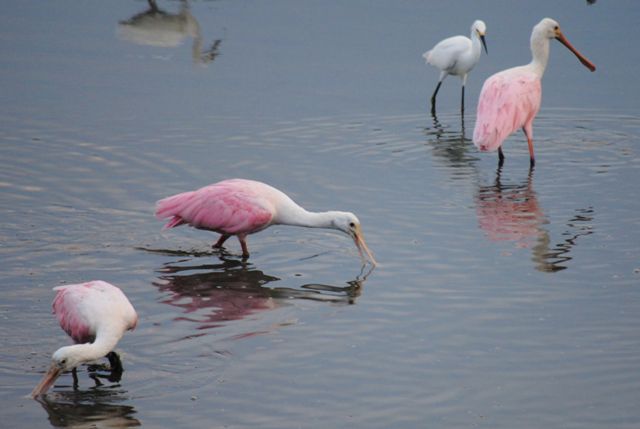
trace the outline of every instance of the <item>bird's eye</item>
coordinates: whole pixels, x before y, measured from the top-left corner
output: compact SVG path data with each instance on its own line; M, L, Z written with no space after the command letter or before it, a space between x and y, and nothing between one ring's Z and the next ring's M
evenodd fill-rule
M66 364L67 360L66 357L65 359L63 359L59 362L63 365Z
M354 222L350 222L349 225L352 229L353 228L355 227L355 223Z
M556 25L554 28L555 31L559 30L559 26Z

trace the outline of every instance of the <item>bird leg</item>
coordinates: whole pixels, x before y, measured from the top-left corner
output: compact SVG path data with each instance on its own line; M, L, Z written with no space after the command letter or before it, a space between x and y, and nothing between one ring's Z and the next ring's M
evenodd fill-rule
M502 166L504 162L505 157L504 155L501 147L498 148L499 163L499 167L503 167Z
M94 382L96 387L102 386L104 384L99 380L100 376L94 373L90 373L89 376Z
M462 77L462 81L461 100L461 113L463 117L464 115L464 102L465 88L468 75L469 74L464 74Z
M110 368L111 372L117 372L121 373L123 372L123 368L122 363L119 356L116 352L112 351L106 355L106 356L109 361L110 365Z
M535 165L535 159L533 146L532 133L532 129L531 124L524 124L526 125L522 128L525 135L527 139L529 152L530 156L530 167L534 167Z
M431 114L434 115L435 115L436 110L436 96L439 90L442 83L442 80L440 80L437 85L433 94L431 98Z
M231 236L227 234L221 234L221 235L218 240L212 247L218 249L223 247L223 243Z
M108 376L106 377L108 381L117 383L121 380L123 371L124 371L121 360L119 356L116 352L112 351L105 355L109 361L110 365L110 371Z
M246 241L246 235L244 234L238 234L238 239L241 245L241 246L243 253L243 258L245 259L249 257L249 253L248 248Z
M72 372L73 385L73 389L76 390L78 389L79 385L76 368L73 368L71 372Z

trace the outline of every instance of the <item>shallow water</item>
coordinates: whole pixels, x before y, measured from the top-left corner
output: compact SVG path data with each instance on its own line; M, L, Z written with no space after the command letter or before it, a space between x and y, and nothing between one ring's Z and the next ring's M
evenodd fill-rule
M1 19L0 185L2 282L0 372L1 418L10 427L350 427L638 427L640 388L640 311L640 205L637 188L640 177L638 87L630 77L640 58L622 42L637 37L638 6L631 2L539 2L523 11L516 5L414 2L195 2L188 8L201 33L164 35L152 46L144 34L129 34L123 26L148 7L144 2L122 1L105 4L21 2L6 8ZM234 239L223 253L210 250L216 235L184 228L163 231L152 210L158 198L238 175L261 180L281 188L309 210L348 209L358 214L368 243L381 266L361 271L357 251L349 239L328 231L275 227L248 238L252 258L243 262ZM139 326L118 344L125 370L122 380L96 386L86 367L80 367L78 391L67 374L38 402L25 397L40 379L53 351L69 342L49 311L53 285L101 278L122 287L140 314ZM599 67L592 75L556 42L544 82L543 106L533 128L538 166L529 171L527 143L516 133L505 144L506 164L498 170L496 154L477 153L471 141L475 105L482 80L495 71L529 61L527 45L533 15L557 17L569 39ZM459 82L450 77L440 90L437 119L429 116L427 103L438 73L422 64L421 54L445 35L464 33L474 18L486 19L489 51L468 79L466 116L458 114ZM179 15L180 2L159 2L165 13Z

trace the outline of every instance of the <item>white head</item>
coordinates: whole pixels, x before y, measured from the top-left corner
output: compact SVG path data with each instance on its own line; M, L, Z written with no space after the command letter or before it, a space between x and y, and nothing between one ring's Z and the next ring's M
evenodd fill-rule
M80 345L73 345L69 346L66 346L59 349L52 355L52 364L54 364L58 367L64 372L69 371L83 363L87 359L85 359L80 351L82 347L77 347Z
M475 32L480 36L484 36L486 32L486 24L481 20L478 20L474 21L471 27L471 32Z
M480 39L484 48L486 53L488 54L488 52L485 39L486 30L486 26L483 20L477 20L475 21L474 21L471 27L471 32L472 36L475 35Z
M553 39L557 37L557 33L560 29L558 22L550 18L543 18L539 23L534 26L532 33L532 39L536 35L539 37L544 37L548 39Z
M372 253L367 246L362 233L360 222L354 214L349 212L343 212L335 211L331 213L331 227L340 231L350 236L354 241L357 247L363 263L366 263L365 258L365 254L373 265L377 265Z
M80 351L81 345L73 345L60 348L52 355L52 359L50 367L41 381L34 389L30 395L34 398L42 394L46 393L60 375L65 371L69 371L78 366L85 361Z
M591 71L595 71L595 65L592 63L571 45L562 32L558 22L550 18L543 18L538 24L534 26L531 37L531 44L533 47L537 40L542 39L556 39L564 45L571 51L574 53L581 63Z

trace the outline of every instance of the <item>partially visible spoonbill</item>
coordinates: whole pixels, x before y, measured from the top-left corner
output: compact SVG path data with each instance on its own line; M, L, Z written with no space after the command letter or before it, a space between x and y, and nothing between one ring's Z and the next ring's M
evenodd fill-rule
M60 286L52 288L57 292L52 305L55 314L62 328L77 344L60 348L53 354L51 366L41 381L33 390L31 394L33 398L46 393L63 371L73 370L75 380L75 368L81 364L105 357L109 359L113 369L122 370L119 357L113 350L125 331L135 329L138 318L137 313L125 295L119 288L104 281L97 280L85 283Z
M473 137L474 144L482 151L493 151L498 150L499 158L499 164L503 165L504 157L501 146L506 138L521 127L527 139L530 157L530 167L535 166L532 125L540 107L542 90L541 80L548 62L550 39L557 39L576 55L580 62L591 71L595 71L596 66L574 48L565 37L561 31L559 25L554 19L544 18L533 29L530 42L533 59L529 64L512 68L497 73L486 79L480 94L477 110L477 117Z
M439 80L431 99L431 114L435 116L436 96L444 79L449 75L455 75L460 77L462 81L461 111L464 112L464 98L465 86L468 74L479 61L482 49L481 44L483 45L486 53L488 53L485 40L486 26L482 20L477 20L472 23L470 38L460 35L447 38L439 42L430 50L423 54L426 63L432 65L441 70Z
M283 192L271 186L261 182L243 179L228 179L193 191L181 193L161 200L156 203L156 217L169 220L164 229L171 228L186 224L198 229L214 231L222 235L212 247L221 248L226 240L233 235L237 236L242 248L244 258L250 257L246 241L247 235L258 232L272 225L288 225L305 227L334 229L342 232L353 238L364 266L366 264L365 253L372 265L377 264L363 237L359 220L353 213L340 211L312 212L306 210L297 204Z

